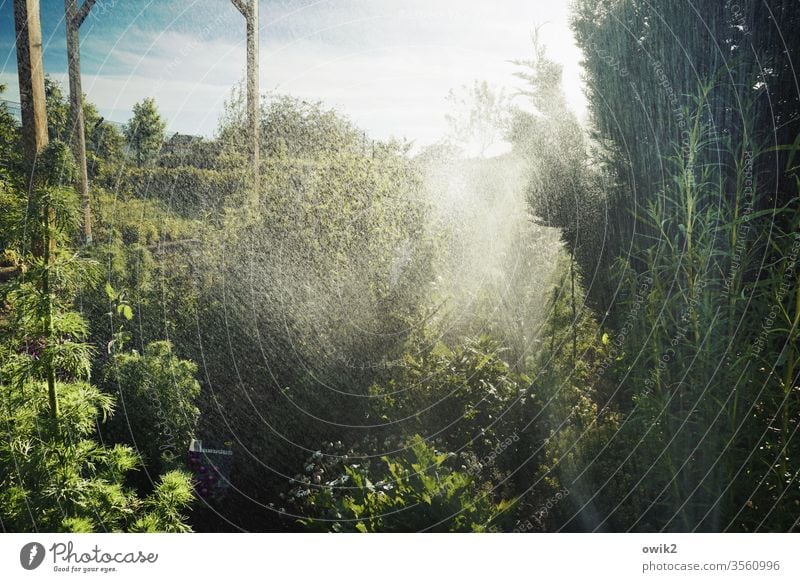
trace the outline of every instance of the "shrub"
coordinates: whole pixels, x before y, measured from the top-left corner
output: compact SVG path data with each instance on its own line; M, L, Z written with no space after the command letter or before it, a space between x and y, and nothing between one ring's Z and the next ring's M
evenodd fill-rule
M118 174L106 177L103 185L110 190L131 195L136 198L144 200L159 200L171 210L181 216L201 216L206 213L218 213L226 202L231 202L243 189L244 185L241 172L203 169L189 166L182 166L177 168L154 167L137 168L133 167L126 167Z
M136 351L114 355L106 367L106 389L118 393L121 412L108 423L107 434L114 442L131 444L141 454L150 472L157 474L180 465L178 461L184 455L195 432L199 415L195 401L200 392L200 387L195 378L197 367L193 362L179 359L174 355L171 343L166 341L156 341L147 345L142 354Z
M392 532L434 531L443 532L486 532L498 516L511 506L510 502L494 503L491 491L482 490L471 476L448 466L453 455L437 451L418 435L414 435L400 455L381 457L380 462L349 463L345 457L340 466L341 474L319 486L312 485L314 475L320 475L322 455L317 453L304 467L313 479L306 478L289 494L316 516L300 520L306 527L333 531Z
M126 476L140 465L134 449L122 445L104 446L93 438L97 421L109 417L113 411L113 398L82 382L64 383L59 386L60 414L57 424L51 417L45 384L28 383L23 390L0 384L0 430L3 434L0 444L0 516L4 530L17 532L30 531L189 531L182 514L193 498L189 474L174 472L163 475L153 494L143 500L125 485Z

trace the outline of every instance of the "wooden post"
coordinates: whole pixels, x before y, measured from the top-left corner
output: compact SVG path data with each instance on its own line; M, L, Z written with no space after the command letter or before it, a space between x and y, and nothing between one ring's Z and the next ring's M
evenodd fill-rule
M247 23L247 57L248 115L252 154L251 165L252 163L254 198L257 203L259 199L260 170L259 131L259 107L260 103L259 80L259 19L258 0L252 0L252 6Z
M76 0L64 0L66 19L66 36L71 115L73 126L71 134L77 169L75 186L80 198L83 212L83 235L85 244L92 244L92 223L90 197L88 183L84 115L82 104L82 89L81 84L80 61L79 29L94 4L97 0L85 0L79 9Z
M36 169L37 157L47 145L48 141L41 30L38 0L14 0L14 17L15 25L22 124L23 148L31 173L29 180L29 195L33 194L33 181ZM41 218L45 224L43 257L49 268L53 265L56 250L55 239L55 213L52 207L45 207ZM42 284L43 293L47 298L45 308L45 331L48 343L53 341L52 292L50 285L50 268L45 270ZM55 369L52 359L47 369L48 396L51 414L55 420L58 416L58 405L56 387Z
M258 61L259 43L259 19L258 0L230 0L233 4L245 18L246 22L247 48L247 118L251 169L253 184L253 198L257 204L259 197L259 169L260 165L259 146L260 137L258 124L259 110L259 65Z
M21 111L23 130L23 149L31 168L35 166L36 158L48 143L47 121L45 103L44 74L42 58L42 42L38 0L14 0L14 17L17 40L16 44Z

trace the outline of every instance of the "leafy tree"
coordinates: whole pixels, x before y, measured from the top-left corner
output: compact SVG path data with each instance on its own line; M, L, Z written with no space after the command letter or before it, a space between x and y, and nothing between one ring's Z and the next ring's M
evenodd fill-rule
M90 178L94 178L107 169L116 168L121 162L124 143L123 136L116 126L105 120L99 113L94 104L87 102L84 95L83 109L84 114L88 170Z
M95 105L87 101L84 94L83 99L84 125L85 129L88 167L90 177L94 178L105 166L118 164L123 150L123 141L122 136L115 126L105 120L100 115ZM59 140L68 143L72 138L71 134L72 128L71 109L61 84L46 75L45 80L46 105L48 113L48 131L50 140Z
M792 436L797 425L798 337L800 282L794 271L798 200L797 141L800 106L790 70L800 47L797 35L784 39L780 31L800 24L800 4L782 1L709 3L690 15L676 2L654 4L637 0L576 1L572 20L577 42L583 50L594 144L594 167L601 172L609 225L603 243L611 258L620 257L613 271L619 282L616 300L608 305L606 323L619 331L620 351L611 372L626 380L618 392L629 415L613 448L627 451L610 476L626 475L638 484L629 494L622 495L604 519L626 529L696 531L792 529L796 524L790 516L797 502L798 446Z
M136 163L140 167L153 163L159 154L164 141L164 132L166 124L159 115L154 98L146 98L133 106L133 118L125 125L124 134L128 147L133 153Z
M217 393L218 405L208 401L203 409L224 410L229 419L206 419L222 432L229 421L239 427L245 447L290 469L302 459L295 448L257 427L266 421L297 442L348 440L346 425L361 423L369 411L366 397L369 386L401 349L412 322L420 320L432 276L433 235L426 227L427 206L420 193L420 176L405 155L404 144L365 142L363 133L335 112L290 98L273 98L262 107L262 193L259 212L253 217L237 208L236 198L231 197L219 225L195 248L187 250L202 282L212 283L199 291L198 308L209 382L230 385L231 362L236 360L242 387L248 391L249 405L232 389ZM241 478L251 494L269 501L284 488L279 482L271 480L272 496L257 465L242 468ZM236 151L237 124L233 109L230 123L219 131L232 160ZM219 281L239 279L244 271L256 287L218 285ZM308 423L308 413L332 419L332 423ZM177 346L196 345L198 339L185 335L185 341L174 340ZM238 340L230 346L225 326ZM335 389L319 391L320 381Z
M475 80L472 86L462 86L459 91L451 90L446 98L452 110L446 116L449 129L448 139L456 144L463 146L468 152L475 152L481 157L485 157L488 151L503 138L509 113L509 100L503 89L493 90L486 81Z

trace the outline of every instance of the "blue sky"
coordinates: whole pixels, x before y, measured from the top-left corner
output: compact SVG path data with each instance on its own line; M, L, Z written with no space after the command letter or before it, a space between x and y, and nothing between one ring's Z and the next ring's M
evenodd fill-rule
M262 92L275 91L322 102L341 111L376 138L407 137L421 145L434 142L445 132L446 92L479 78L512 89L515 83L510 60L528 57L532 26L547 22L541 32L554 59L565 64L565 90L579 116L586 110L580 82L579 56L567 24L567 1L556 0L261 0L260 66ZM99 0L81 29L83 89L107 118L125 122L134 103L154 96L171 130L213 136L221 109L233 85L245 75L244 20L228 0ZM53 78L66 82L66 64L62 0L41 0L45 68ZM0 81L9 87L3 98L18 99L11 0L0 0Z

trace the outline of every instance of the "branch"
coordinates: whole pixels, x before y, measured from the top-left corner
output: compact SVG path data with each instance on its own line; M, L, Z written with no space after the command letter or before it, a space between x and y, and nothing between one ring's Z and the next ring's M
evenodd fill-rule
M97 0L85 0L75 15L74 20L74 24L76 28L80 27L88 15L96 1Z
M249 19L251 15L251 6L243 0L231 0L232 3L240 12L246 19Z
M18 274L22 272L22 268L18 265L13 265L15 266L0 267L0 284L10 280Z

